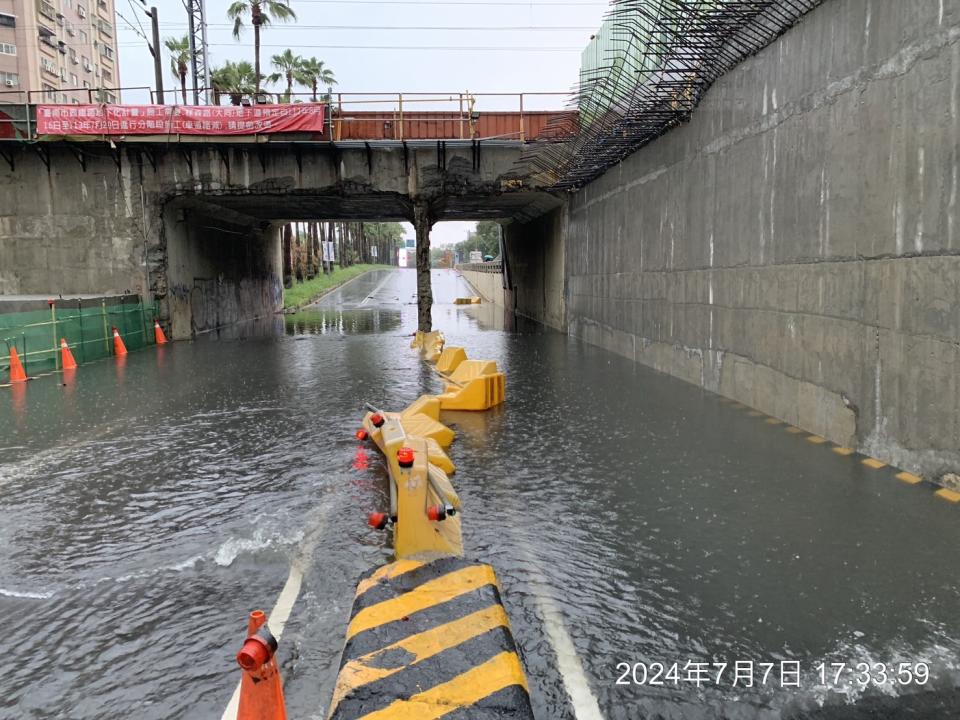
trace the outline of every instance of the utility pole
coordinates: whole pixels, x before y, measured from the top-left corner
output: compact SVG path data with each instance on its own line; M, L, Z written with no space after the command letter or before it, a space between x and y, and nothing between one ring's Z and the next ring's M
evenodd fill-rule
M156 7L151 7L149 11L146 10L146 4L145 0L139 0L143 6L145 14L151 19L152 33L152 43L148 40L148 46L154 61L155 78L157 102L159 104L164 104L164 94L163 85L162 60L159 35L159 26L158 13Z
M150 47L151 54L153 55L154 63L157 104L164 104L163 74L162 69L162 62L160 50L159 25L157 7L151 7L148 14L151 19L152 31L152 44Z

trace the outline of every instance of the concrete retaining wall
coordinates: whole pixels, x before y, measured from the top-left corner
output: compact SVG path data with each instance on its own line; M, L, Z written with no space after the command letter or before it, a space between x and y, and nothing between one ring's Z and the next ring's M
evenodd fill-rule
M86 172L82 172L78 160L67 149L53 149L48 156L49 170L31 148L16 157L16 172L10 172L5 163L0 163L0 295L33 294L51 295L146 293L148 286L144 259L145 235L141 220L141 196L138 189L115 181L119 172L111 159L90 158Z
M503 275L499 272L482 272L461 267L459 269L462 275L476 291L483 301L501 307L505 307L506 300L503 285Z
M280 241L276 225L196 199L195 194L208 191L213 182L208 175L207 184L178 175L178 165L190 151L151 157L145 149L127 147L113 152L101 148L72 150L57 143L35 149L11 145L16 170L0 166L0 295L142 294L148 302L159 299L162 319L170 319L173 337L180 338L282 309ZM195 168L203 153L193 154Z
M167 254L168 310L174 337L181 338L278 311L283 306L282 261L279 226L251 227L248 221L209 216L192 209L167 208L163 214Z
M511 287L508 292L507 307L513 306L517 313L558 329L565 329L566 296L565 289L565 250L567 211L560 207L533 221L526 223L510 223L504 227L504 244Z
M565 286L560 300L548 259L558 245L556 227L510 226L518 310L643 363L741 401L842 444L852 446L933 479L960 468L960 228L957 215L960 118L960 1L906 3L863 0L828 0L775 43L719 80L688 122L638 152L575 195L556 223L564 225Z

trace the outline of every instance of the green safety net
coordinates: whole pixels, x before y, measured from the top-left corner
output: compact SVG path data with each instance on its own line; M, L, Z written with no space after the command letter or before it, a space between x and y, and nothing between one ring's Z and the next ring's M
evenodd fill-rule
M9 365L9 347L15 347L28 375L58 370L60 366L60 340L65 338L78 365L113 355L113 327L117 328L127 349L134 350L154 343L153 320L157 315L156 303L144 306L139 296L118 297L77 300L59 300L45 310L0 314L0 382L4 382Z

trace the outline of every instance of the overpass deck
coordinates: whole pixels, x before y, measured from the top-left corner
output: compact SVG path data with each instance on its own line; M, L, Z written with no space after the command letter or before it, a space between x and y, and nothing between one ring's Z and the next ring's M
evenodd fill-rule
M190 136L202 136L205 142L269 142L278 139L323 142L356 141L360 142L463 141L511 140L521 142L560 138L557 127L571 128L576 111L524 107L524 94L506 96L516 99L516 109L505 109L500 102L480 111L476 95L452 94L393 94L351 101L346 93L324 101L265 105L206 105L200 106L156 105L35 103L27 92L25 102L10 102L6 94L0 93L0 140L16 141L97 140L131 140L134 136L188 143ZM525 94L540 100L555 93Z

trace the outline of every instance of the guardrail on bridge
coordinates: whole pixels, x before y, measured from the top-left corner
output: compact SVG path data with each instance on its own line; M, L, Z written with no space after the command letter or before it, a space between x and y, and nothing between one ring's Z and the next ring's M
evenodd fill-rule
M565 104L567 93L547 92L521 93L350 93L343 92L316 97L310 94L293 94L282 99L288 102L310 104L317 102L326 107L324 132L298 133L298 139L340 141L489 140L556 140L557 126L571 127L571 123L559 124L551 121L562 115L576 120L576 111L549 108ZM69 103L51 103L48 91L0 91L0 140L43 140L51 137L37 134L37 108L54 104L63 108L110 107L100 101L105 97L102 91L83 88L81 101L71 95ZM250 98L221 96L222 105L198 106L203 108L276 107L274 103L252 103ZM168 114L175 105L156 105L157 113ZM124 135L123 131L93 136L87 139ZM177 137L176 132L158 132L166 138ZM253 129L243 135L258 136L263 133ZM111 95L122 92L124 88L110 88ZM132 88L150 92L151 102L156 98L147 88ZM68 98L66 89L56 99ZM205 133L216 137L216 132Z

